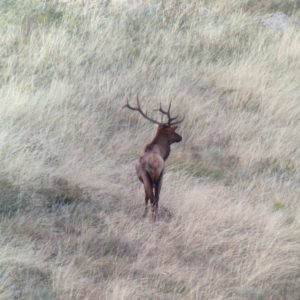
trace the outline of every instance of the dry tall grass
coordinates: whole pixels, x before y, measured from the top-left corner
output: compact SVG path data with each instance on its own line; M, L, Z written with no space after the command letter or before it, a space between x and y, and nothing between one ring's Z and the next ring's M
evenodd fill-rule
M300 64L300 29L293 24L284 30L266 27L258 21L264 13L281 10L295 20L300 16L298 1L248 1L226 0L218 1L192 0L140 1L133 7L110 1L95 1L59 3L30 0L2 0L0 4L0 146L0 193L0 299L296 299L300 298L300 228L299 224L300 136L299 74ZM161 197L161 221L155 224L143 219L143 191L134 174L134 161L145 143L152 138L155 128L138 116L121 109L127 96L133 98L138 93L147 111L173 98L174 109L187 117L179 130L184 142L173 147L164 180Z

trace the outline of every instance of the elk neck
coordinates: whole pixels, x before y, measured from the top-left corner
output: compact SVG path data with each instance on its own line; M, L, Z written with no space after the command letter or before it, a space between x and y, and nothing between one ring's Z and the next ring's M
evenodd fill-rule
M167 136L163 134L156 134L156 135L151 143L146 146L145 151L158 151L165 161L167 159L170 153L170 145L168 140L168 136Z

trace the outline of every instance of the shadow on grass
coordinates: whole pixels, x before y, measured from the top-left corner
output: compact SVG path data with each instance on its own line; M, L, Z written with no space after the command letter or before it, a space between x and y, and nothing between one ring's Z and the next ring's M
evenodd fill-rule
M43 206L44 206L51 211L54 211L62 207L71 205L75 207L82 202L87 202L89 199L88 195L77 185L73 185L66 180L61 178L56 178L53 182L38 189L36 193Z
M54 295L51 287L52 285L52 281L50 272L41 268L24 264L19 264L13 267L10 272L10 277L13 281L12 289L11 293L14 299L28 299L37 300L39 299L52 300L56 299Z
M28 203L28 202L24 194L23 194L18 186L12 184L12 183L5 179L0 179L0 217L7 217L9 218L14 216L25 209L27 207Z

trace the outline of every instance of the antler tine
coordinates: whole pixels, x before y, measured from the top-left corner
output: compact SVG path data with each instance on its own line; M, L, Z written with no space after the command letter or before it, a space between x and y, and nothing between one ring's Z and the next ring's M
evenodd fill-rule
M168 111L168 116L169 116L172 103L172 99L169 104Z
M174 122L170 122L170 124L169 122L170 126L173 126L178 124L182 122L185 118L184 116L183 118ZM175 119L176 119L179 117L177 116Z
M127 97L126 101L126 104L122 106L122 110L123 108L127 108L131 110L135 110L137 109L129 105L129 101Z
M148 116L147 115L147 114L142 111L139 100L138 95L137 96L136 100L137 102L137 107L132 107L129 103L128 97L127 99L127 103L122 107L125 108L125 107L131 110L137 111L145 118L151 122L156 124L160 125L161 123L153 119Z
M172 100L171 100L168 107L168 110L166 111L163 109L161 103L160 104L160 108L155 110L156 111L160 111L160 112L168 117L168 122L166 123L170 126L175 125L180 123L184 120L184 116L181 120L175 120L179 117L178 115L174 117L171 117L170 113L172 102Z
M161 103L160 104L160 108L159 109L155 109L155 111L159 111L163 114L167 115L169 118L169 114L170 104L169 107L168 111L163 110Z
M140 105L139 98L137 94L136 98L137 104L139 111L142 111Z

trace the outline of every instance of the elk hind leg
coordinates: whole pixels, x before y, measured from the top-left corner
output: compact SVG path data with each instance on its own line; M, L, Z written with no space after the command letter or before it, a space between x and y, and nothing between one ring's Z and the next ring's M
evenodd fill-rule
M144 212L143 217L146 217L148 213L148 204L149 198L146 194L145 197L145 208Z
M155 201L153 209L154 209L155 219L158 218L159 218L158 211L158 209L159 197L162 185L163 172L162 172L159 177L158 181L155 184L155 188L154 186L155 192Z
M144 186L145 194L145 210L143 215L145 218L148 212L148 206L149 198L152 206L155 201L155 197L153 191L153 184L151 179L147 173L145 172L142 177Z

